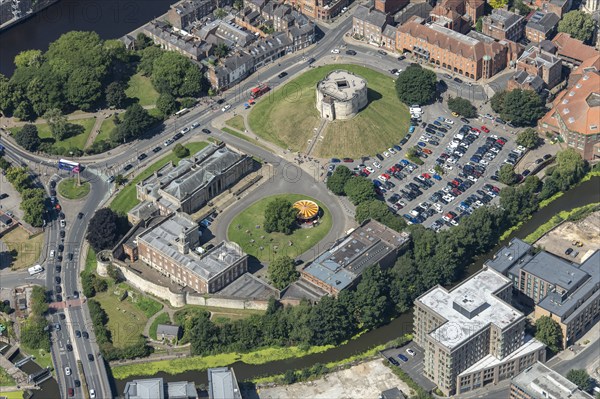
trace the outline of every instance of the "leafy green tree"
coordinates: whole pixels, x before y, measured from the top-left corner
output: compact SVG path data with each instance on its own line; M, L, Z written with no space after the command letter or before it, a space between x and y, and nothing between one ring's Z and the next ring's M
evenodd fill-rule
M177 111L177 103L175 97L168 93L161 93L158 98L156 103L156 107L160 110L165 117L167 117Z
M369 267L363 272L361 280L357 287L354 299L355 307L353 311L356 318L363 328L371 329L382 325L390 315L393 307L392 302L388 299L389 291L389 278L388 273L381 269L380 265L374 265Z
M372 181L364 177L360 176L352 176L346 183L344 187L344 191L350 200L355 206L363 202L371 200L376 198Z
M16 190L20 192L30 187L31 183L30 177L26 168L11 167L7 170L6 175L7 180L11 183Z
M475 30L478 32L482 32L483 17L480 17L477 21L475 26Z
M293 208L292 203L284 198L277 198L268 203L264 212L264 228L267 233L276 232L280 232L287 235L291 234L296 225L297 210Z
M325 296L311 310L308 324L312 331L311 343L314 345L320 345L337 344L344 340L348 335L348 333L354 330L347 310L336 299L329 296Z
M40 145L41 141L38 135L38 131L36 126L32 124L25 124L20 130L16 132L14 136L15 140L20 146L29 151L36 151Z
M518 126L531 125L535 123L545 112L545 107L540 97L536 92L529 90L514 89L513 91L497 93L491 100L492 107L497 113L499 109L502 118Z
M287 369L285 373L282 380L283 383L289 385L294 384L298 379L295 371L290 369Z
M91 74L87 68L77 68L71 72L66 84L66 92L65 92L67 100L75 107L86 111L91 109L93 105L99 101L102 95L102 84L98 77Z
M214 15L217 19L221 19L227 16L227 11L222 8L217 8L213 13Z
M396 80L395 87L399 99L406 104L419 104L421 105L429 103L434 99L436 92L437 78L434 72L422 68L418 65L411 65L403 72L399 76Z
M529 149L533 149L533 148L537 147L540 142L540 138L536 130L532 128L528 128L518 133L516 141L517 144Z
M582 159L580 154L572 148L567 148L567 149L557 152L555 161L556 165L551 174L552 178L554 178L560 189L562 191L566 190L581 179L585 174L587 172L588 166L586 161Z
M353 175L351 171L344 165L339 165L335 170L331 176L327 180L327 188L335 194L338 195L345 195L344 187L346 183Z
M23 101L19 102L14 111L13 116L20 120L31 121L34 119L34 114L30 103L26 101Z
M539 203L539 198L531 192L529 186L522 185L518 187L506 187L501 191L500 198L500 205L504 210L508 219L508 223L514 224L526 218L538 209Z
M155 88L161 93L168 93L176 97L194 96L199 95L202 89L202 76L198 67L188 59L179 53L171 52L164 52L153 62L152 77L152 82Z
M109 208L102 208L97 210L89 222L86 237L91 247L97 252L114 247L114 246L122 236L119 226L119 215Z
M50 344L49 333L44 330L48 327L48 322L44 317L36 315L32 315L21 324L21 331L20 338L21 342L25 347L33 349L42 349L48 352L50 351Z
M31 78L25 87L26 96L35 114L40 116L49 110L53 108L61 109L65 108L66 101L64 97L63 89L61 81L53 72L50 65L47 63L41 66Z
M574 38L582 41L587 44L591 44L595 29L595 22L592 17L592 15L578 10L574 10L564 14L558 25L558 31L566 33Z
M11 167L11 163L9 162L1 156L0 157L0 170L4 171L5 172Z
M137 138L142 134L156 121L154 117L148 113L149 112L136 102L126 109L126 111L115 128L111 133L111 137L114 142L125 142Z
M357 205L355 215L355 219L359 224L363 222L368 219L373 219L381 222L389 218L394 216L391 212L386 204L382 201L375 199L364 201Z
M227 56L230 50L230 49L225 43L221 43L217 45L213 51L214 55L219 58L222 58Z
M19 53L14 59L15 66L18 68L31 67L40 67L43 62L43 58L41 50L27 50Z
M105 91L106 99L107 104L111 107L119 109L123 108L125 105L127 100L127 96L125 92L125 88L123 84L118 81L110 83L107 87Z
M153 71L154 61L160 58L165 51L157 46L150 45L140 51L140 61L137 66L137 70L144 76L151 76Z
M498 175L500 182L507 185L511 185L515 183L517 178L516 174L512 165L508 164L504 164L499 170Z
M151 46L153 43L152 39L148 37L148 36L141 32L139 32L136 37L135 43L135 47L137 51L143 50L149 46Z
M234 0L233 4L233 8L239 11L240 10L243 8L243 0Z
M490 6L495 9L502 8L506 7L508 3L508 0L490 0L489 3Z
M189 149L185 147L180 143L178 143L174 146L173 151L173 153L180 159L188 157L190 153Z
M112 264L107 265L107 273L110 278L117 284L124 280L118 268Z
M31 310L35 315L42 316L48 311L48 305L46 291L43 287L35 285L32 289L30 300L31 300Z
M119 186L123 185L126 181L126 179L122 174L118 174L115 178L115 185Z
M406 154L408 158L413 158L418 157L419 152L420 154L420 149L416 146L408 148Z
M36 196L31 198L25 199L21 202L20 207L24 212L24 220L31 225L35 227L41 227L43 224L43 217L46 209L45 204L45 199L42 197Z
M562 331L560 327L556 321L551 318L547 316L542 316L536 321L535 325L536 329L535 338L541 342L547 345L547 347L555 353L561 350L563 345L562 344L563 338Z
M270 263L268 267L268 271L269 279L275 287L281 290L298 279L299 273L296 269L293 259L288 256L279 256Z
M477 116L477 110L469 100L459 97L451 97L448 101L448 107L451 111L468 118L473 118Z
M589 391L592 386L592 380L589 375L585 369L572 369L568 371L566 376L568 380L572 382L578 386L581 390L585 391Z
M530 11L531 13L531 8L526 5L523 1L524 0L517 0L515 1L514 2L514 8L518 11L520 15L528 15Z
M190 326L188 334L189 336L193 355L202 355L211 352L217 347L218 341L218 328L209 319L209 314L205 313L200 314L194 314L189 324Z
M60 109L54 108L49 110L44 114L44 118L48 122L53 136L56 141L60 141L64 139L68 136L69 132L67 117L63 115Z
M13 103L13 98L14 94L10 84L8 78L2 74L0 74L0 110L3 114L8 115L12 114L13 108L14 108Z

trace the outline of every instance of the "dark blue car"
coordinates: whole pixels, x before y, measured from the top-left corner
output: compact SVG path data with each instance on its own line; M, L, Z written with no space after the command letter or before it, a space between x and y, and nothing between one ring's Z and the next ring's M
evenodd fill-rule
M402 354L399 354L398 357L401 361L406 362L408 361L408 358Z

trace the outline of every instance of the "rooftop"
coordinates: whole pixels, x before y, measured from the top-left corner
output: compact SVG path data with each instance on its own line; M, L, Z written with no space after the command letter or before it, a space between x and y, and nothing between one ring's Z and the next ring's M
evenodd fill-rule
M124 394L124 399L197 399L198 395L193 382L166 382L161 378L135 380L126 383Z
M547 13L540 11L535 11L531 16L527 24L527 28L539 31L546 35L555 28L558 23L560 19L557 15L551 12Z
M376 10L371 6L359 5L354 12L353 17L359 20L369 24L374 25L381 29L383 29L386 24L387 18L384 12Z
M571 37L568 33L560 32L551 40L556 46L558 50L557 55L581 62L589 58L599 54L593 47L586 45L581 41Z
M560 287L569 292L575 287L578 287L589 275L574 265L564 260L545 251L541 251L534 256L529 262L522 267L523 270L540 278L552 284Z
M517 322L525 316L521 313L496 296L497 291L511 284L511 280L492 269L485 268L450 291L440 286L435 287L416 300L428 307L447 321L430 333L430 336L448 349L454 349L485 328L490 324L496 325L499 329L503 330Z
M512 379L512 384L518 387L525 392L532 398L537 399L557 399L561 398L580 399L591 399L592 397L579 389L576 385L560 374L541 363L539 361Z
M532 246L517 238L513 238L508 245L502 248L495 254L493 258L485 262L484 265L504 274L530 251Z
M208 369L208 383L209 399L242 399L238 384L233 370L226 367L221 367L219 368L212 368Z
M488 18L491 25L495 28L502 29L506 31L516 24L521 23L524 18L521 16L512 12L501 9L493 9L491 15L483 18Z
M518 61L534 65L538 67L542 67L549 68L557 64L562 62L560 58L551 53L545 51L536 46L531 46L523 52L521 56Z
M345 70L336 70L331 72L322 80L317 85L318 89L323 92L324 95L332 97L336 100L341 101L347 101L352 99L358 91L363 89L366 85L366 81L361 77Z

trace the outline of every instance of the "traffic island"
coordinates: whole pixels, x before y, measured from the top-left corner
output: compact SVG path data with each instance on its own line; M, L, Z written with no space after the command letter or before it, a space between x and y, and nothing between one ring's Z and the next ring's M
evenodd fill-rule
M88 195L91 189L90 183L86 181L79 181L78 178L68 178L60 181L57 188L59 195L67 199L74 200L82 199Z

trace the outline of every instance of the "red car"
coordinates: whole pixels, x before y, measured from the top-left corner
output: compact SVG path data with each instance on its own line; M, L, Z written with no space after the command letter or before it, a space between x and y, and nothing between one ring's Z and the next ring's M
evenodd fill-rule
M463 193L459 190L460 189L455 188L451 190L452 194L456 197L457 197Z
M501 139L497 139L499 140L496 140L496 143L500 144L502 146L506 144L507 143L503 140Z
M355 161L351 158L343 158L343 162L347 163L351 163Z
M449 155L446 153L442 153L440 156L440 158L445 159L449 158Z
M478 128L472 127L471 129L472 131L481 132Z
M431 175L427 173L423 173L421 176L427 179L431 179Z
M365 168L364 170L363 168L363 174L364 172L367 176L371 174L371 172Z
M485 132L485 133L489 133L490 131L485 125L483 126L481 126L481 130Z
M427 154L432 154L432 151L429 149L426 148L422 149L422 153L423 152Z
M456 180L453 180L452 182L451 180L451 184L455 187L457 187L461 184Z
M382 176L387 180L391 179L391 176L389 174L385 173L383 173Z

